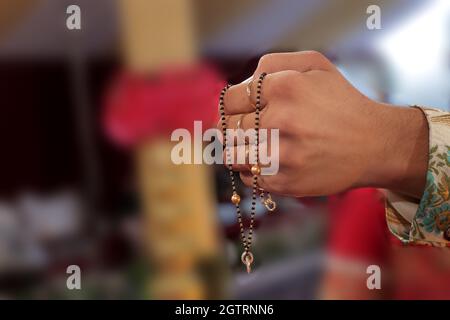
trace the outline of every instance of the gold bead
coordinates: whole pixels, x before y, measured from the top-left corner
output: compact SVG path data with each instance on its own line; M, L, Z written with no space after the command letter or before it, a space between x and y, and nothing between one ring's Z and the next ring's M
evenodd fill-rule
M240 200L240 196L236 193L234 193L231 198L231 202L234 204L239 204L241 199Z
M251 173L254 175L260 175L261 171L261 168L257 165L256 164L252 166L251 169Z

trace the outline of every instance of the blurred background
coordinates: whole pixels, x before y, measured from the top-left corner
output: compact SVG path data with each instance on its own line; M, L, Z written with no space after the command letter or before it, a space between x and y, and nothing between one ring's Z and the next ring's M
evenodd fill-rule
M243 1L178 0L3 0L0 6L0 298L61 299L227 299L390 299L429 298L450 299L450 253L442 248L404 247L389 234L385 221L383 200L380 191L369 189L355 190L325 198L294 199L276 197L279 207L276 213L267 214L261 205L257 210L257 228L254 240L255 272L247 276L240 260L241 247L234 207L229 201L231 190L228 174L221 166L197 165L175 166L170 160L170 131L181 126L191 130L193 120L202 120L204 128L215 125L218 92L225 82L238 83L251 75L261 54L282 51L318 50L331 59L354 85L371 98L401 105L418 104L448 110L450 106L450 2L446 0L413 0L377 1L355 0L247 0ZM366 267L372 264L382 266L382 290L368 290ZM69 290L66 285L68 265L78 265L81 269L81 290ZM375 3L381 10L381 29L369 30L365 23L372 13L365 11ZM81 30L70 30L66 23L73 13L65 11L71 4L80 7ZM241 187L243 208L249 208L249 191Z

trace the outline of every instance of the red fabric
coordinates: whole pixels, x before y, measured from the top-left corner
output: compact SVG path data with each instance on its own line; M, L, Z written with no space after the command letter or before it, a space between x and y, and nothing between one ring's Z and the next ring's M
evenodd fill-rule
M216 71L210 67L202 65L184 69L166 70L151 78L141 75L124 73L115 78L105 95L103 122L107 135L118 144L128 146L158 135L171 133L174 129L181 128L192 130L194 120L201 120L204 130L214 125L217 120L217 103L220 92L225 83Z
M328 247L330 253L341 256L374 263L383 263L386 258L390 241L384 213L385 212L384 203L381 195L377 189L364 188L352 190L340 195L330 197L331 224L330 237Z
M434 248L426 246L405 246L388 231L385 215L384 202L380 193L375 189L358 189L339 195L330 197L331 221L330 237L328 247L330 253L337 256L371 264L383 265L387 267L391 276L389 284L390 290L384 292L385 297L397 299L450 299L450 259L441 248Z

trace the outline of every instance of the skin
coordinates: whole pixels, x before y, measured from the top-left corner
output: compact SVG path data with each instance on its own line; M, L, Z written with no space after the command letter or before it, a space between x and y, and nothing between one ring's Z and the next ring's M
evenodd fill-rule
M373 187L389 189L412 197L421 198L425 184L428 156L428 129L426 119L420 109L399 107L374 101L363 95L346 80L331 62L318 52L305 51L294 53L281 53L265 55L261 58L253 76L255 80L263 72L268 73L263 83L260 128L278 128L280 133L279 156L280 167L278 173L272 176L261 176L258 181L259 185L266 190L275 193L293 196L312 196L332 194L358 187ZM228 128L235 128L242 114L241 129L254 128L254 108L250 103L246 90L247 82L230 87L224 98ZM248 165L233 165L234 170L240 171L240 177L247 186L252 186L252 178ZM255 101L256 81L252 81L251 95L250 100Z

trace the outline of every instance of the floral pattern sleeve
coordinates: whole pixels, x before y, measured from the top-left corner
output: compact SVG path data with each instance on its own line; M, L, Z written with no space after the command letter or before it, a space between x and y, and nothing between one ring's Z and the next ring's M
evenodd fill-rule
M426 244L436 246L450 246L450 196L449 192L450 188L450 113L434 109L420 107L426 116L429 128L429 159L426 186L420 202L388 191L386 202L386 217L388 226L391 232L403 242L408 243Z

